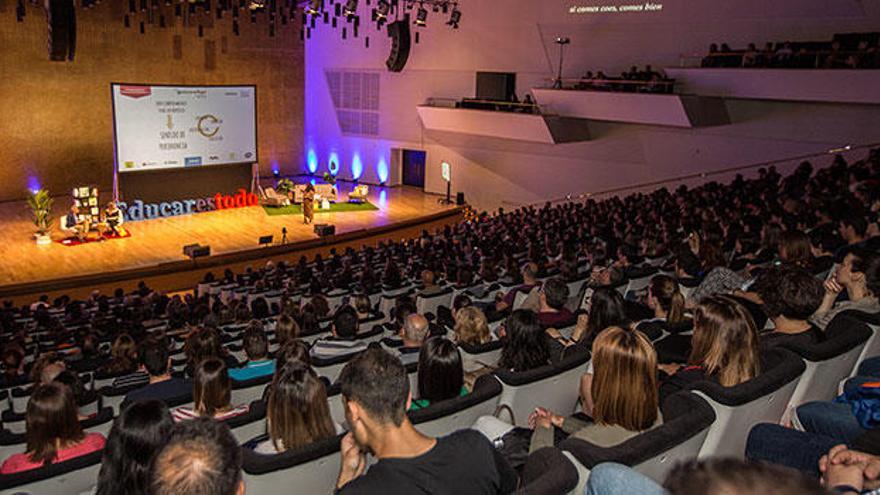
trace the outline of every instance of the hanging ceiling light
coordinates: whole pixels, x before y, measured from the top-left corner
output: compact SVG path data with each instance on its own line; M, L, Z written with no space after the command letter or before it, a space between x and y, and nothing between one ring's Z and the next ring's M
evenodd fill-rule
M428 11L425 9L423 4L421 4L417 12L416 20L414 22L416 25L424 27L427 23Z
M358 4L358 0L348 0L343 10L343 15L349 19L354 18L357 14Z
M461 18L461 12L456 5L455 5L451 14L450 15L450 20L446 23L454 29L458 29Z
M305 13L309 15L315 16L320 14L322 10L323 2L322 0L310 0L309 5L305 8Z
M376 20L386 20L391 9L391 5L385 0L379 0L376 10Z

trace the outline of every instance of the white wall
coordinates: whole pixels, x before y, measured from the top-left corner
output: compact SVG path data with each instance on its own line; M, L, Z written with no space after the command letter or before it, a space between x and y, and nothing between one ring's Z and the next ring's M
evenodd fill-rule
M880 112L872 106L762 102L730 100L727 107L733 123L729 126L693 129L590 123L594 141L553 146L482 138L451 133L427 133L422 129L415 107L431 97L458 98L474 95L474 75L477 70L517 72L519 95L554 76L558 53L552 40L559 35L573 38L567 51L566 76L578 76L587 69L602 69L613 75L634 64L678 65L682 53L702 53L710 42L726 42L736 49L751 41L829 39L833 33L880 30L880 4L853 0L739 0L656 0L664 6L660 13L568 15L569 6L576 5L627 4L638 2L626 0L464 0L461 30L447 29L443 15L432 13L403 73L391 74L383 67L391 41L374 27L363 27L360 39L341 40L340 32L320 23L306 44L306 149L314 151L320 173L326 170L330 153L337 153L342 164L340 177L350 177L350 164L356 154L363 164L363 181L378 182L377 165L381 159L390 166L390 148L424 149L428 152L427 191L446 192L438 171L443 160L453 163L453 190L465 191L468 201L482 208L539 201L568 194L605 189L692 173L818 152L848 144L880 143ZM380 137L374 138L341 135L324 75L326 69L380 70ZM370 49L364 46L363 36L370 35ZM361 6L364 19L368 8Z

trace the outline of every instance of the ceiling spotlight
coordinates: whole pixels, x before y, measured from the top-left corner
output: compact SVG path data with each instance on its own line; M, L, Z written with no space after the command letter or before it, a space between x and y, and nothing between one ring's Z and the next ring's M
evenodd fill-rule
M248 5L249 9L253 11L265 8L266 4L266 0L250 0Z
M422 4L418 10L416 18L414 22L416 25L424 27L427 23L428 12Z
M351 19L357 15L358 4L358 0L348 0L343 10L344 17Z
M376 10L376 20L383 20L387 19L391 6L386 0L379 0Z
M446 24L450 26L454 29L458 29L461 18L461 13L457 7L454 7L449 20Z
M305 9L305 13L309 15L315 16L321 13L323 1L321 0L310 0L308 7Z

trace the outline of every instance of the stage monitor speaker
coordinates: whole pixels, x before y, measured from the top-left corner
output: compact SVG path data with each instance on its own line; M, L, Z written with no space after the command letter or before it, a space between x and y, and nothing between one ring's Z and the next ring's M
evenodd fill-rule
M456 205L460 206L464 206L466 204L465 199L465 194L462 192L458 192L456 195Z
M210 246L200 246L192 251L192 257L193 259L197 258L210 256L211 252Z
M258 241L260 246L265 245L270 245L272 244L274 240L274 236L272 235L268 235L264 236L260 236Z
M329 224L314 224L314 231L319 237L323 237L335 235L335 225Z
M54 61L74 60L76 44L76 14L73 0L45 0L45 6L47 14L48 43L49 60Z
M188 257L192 258L192 252L199 247L199 244L188 244L190 245L185 245L183 248L183 254Z
M392 72L401 72L407 64L411 48L411 32L410 28L409 15L407 15L401 20L388 24L388 36L392 38L392 45L390 54L386 62L387 69Z

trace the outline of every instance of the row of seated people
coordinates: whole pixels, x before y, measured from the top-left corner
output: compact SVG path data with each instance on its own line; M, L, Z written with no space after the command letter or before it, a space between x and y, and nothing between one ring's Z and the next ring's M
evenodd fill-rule
M668 78L663 72L654 70L651 65L646 65L644 70L639 70L637 66L633 66L627 71L622 71L619 77L609 76L599 69L594 75L593 71L587 71L573 89L582 90L653 93L673 93L675 80Z
M876 38L872 41L860 40L856 46L846 47L839 41L825 42L789 42L777 43L767 42L762 49L758 49L755 43L749 43L746 49L732 49L724 42L720 47L714 43L710 45L708 53L702 60L701 67L718 68L789 68L812 69L880 69L880 47Z

